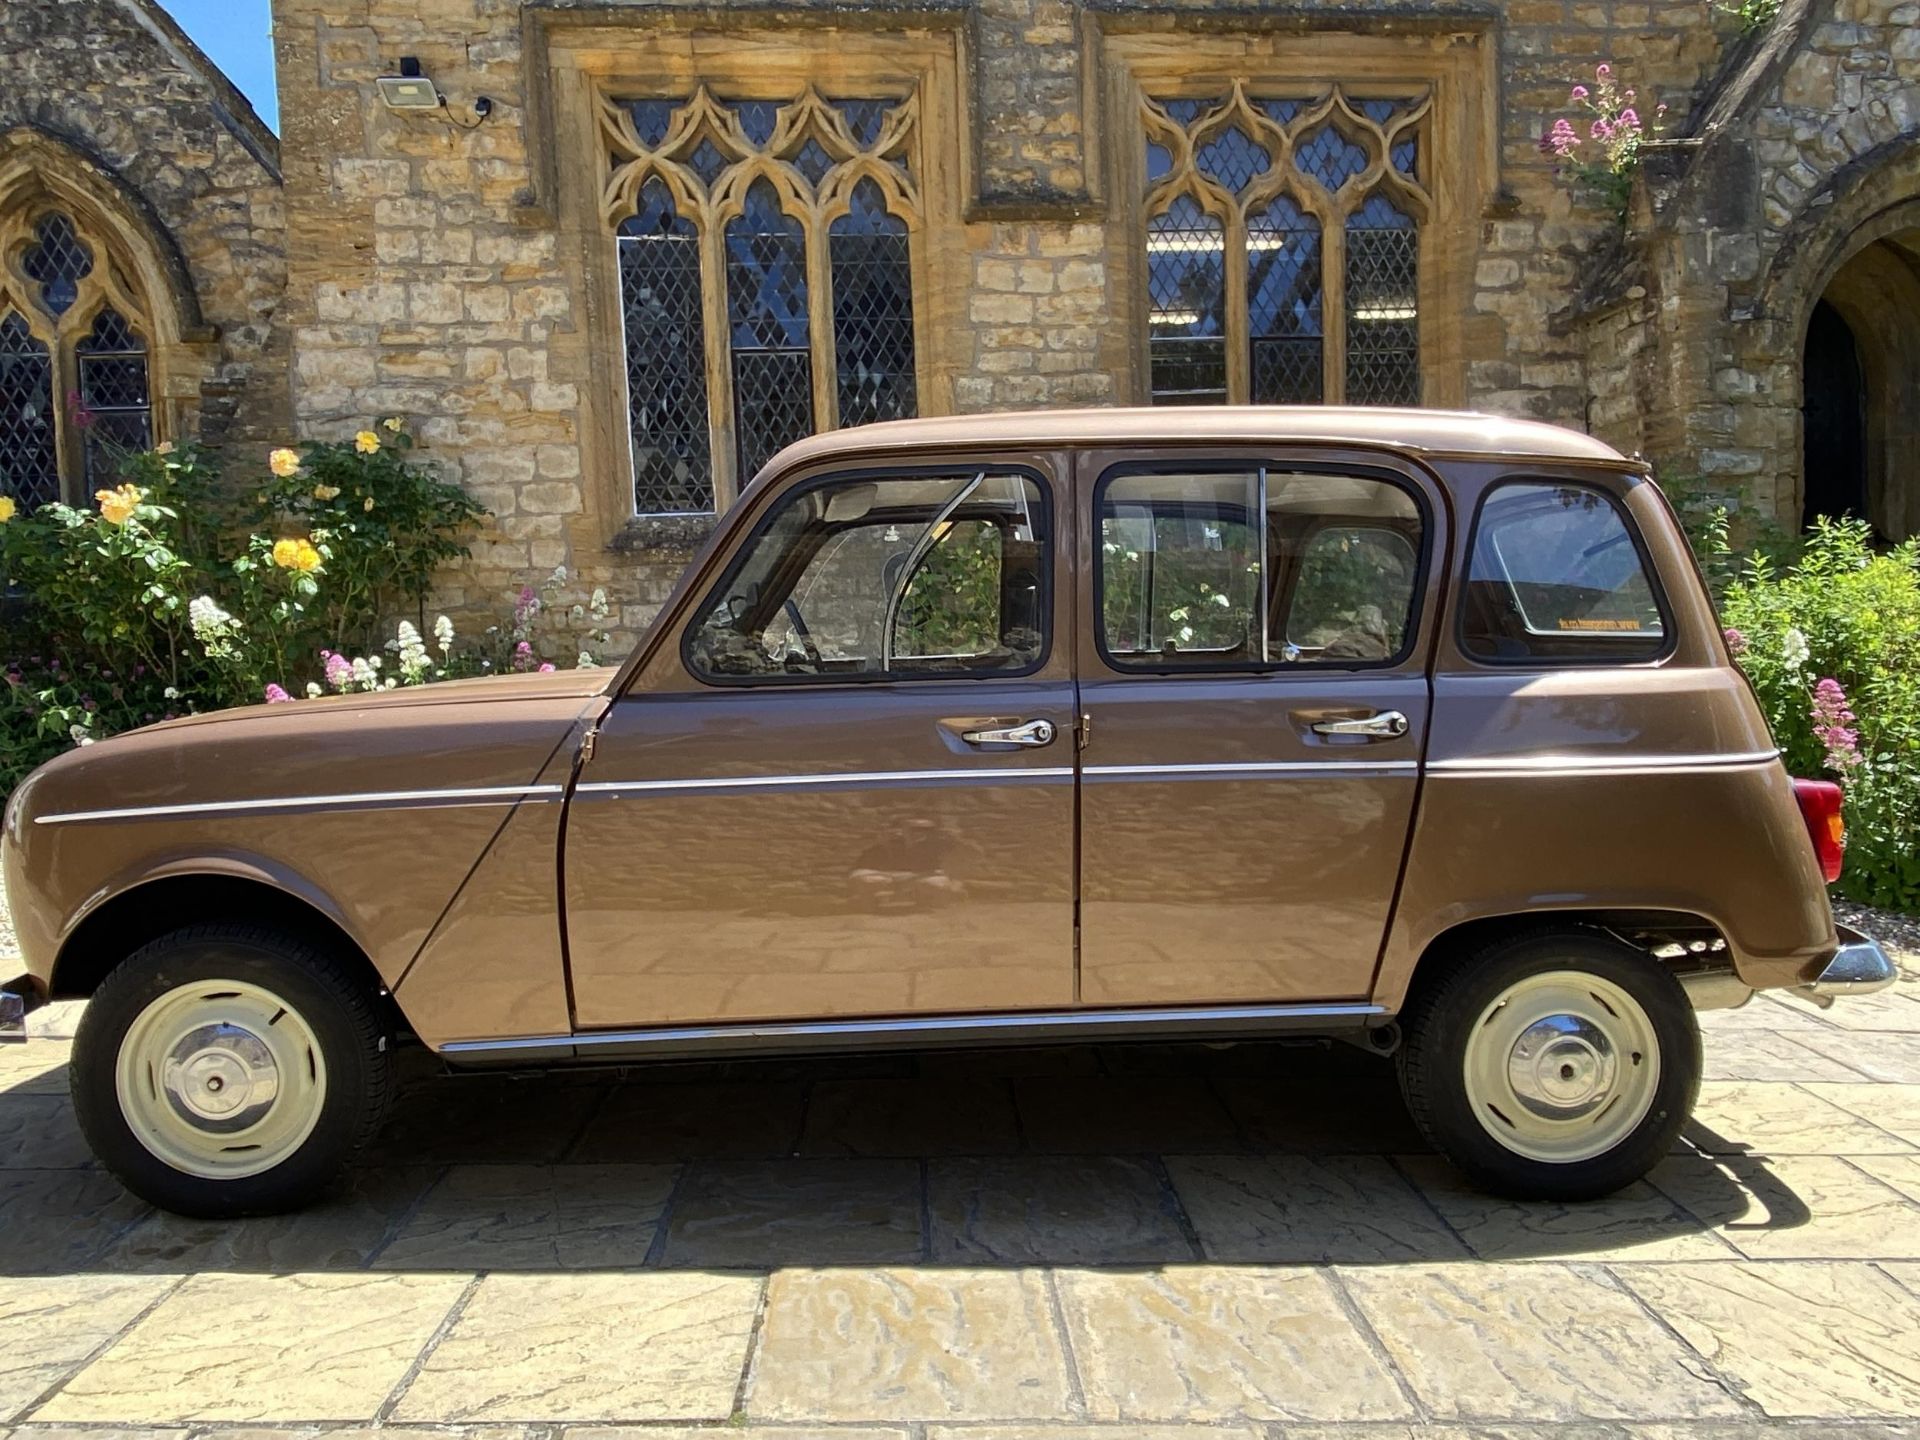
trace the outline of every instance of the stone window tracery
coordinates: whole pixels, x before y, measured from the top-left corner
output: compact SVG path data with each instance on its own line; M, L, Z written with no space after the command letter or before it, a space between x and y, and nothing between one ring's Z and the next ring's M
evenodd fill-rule
M913 258L923 213L912 161L918 114L917 96L824 96L809 86L790 98L725 98L703 85L684 96L598 101L601 133L612 163L602 194L602 215L617 237L636 515L707 513L726 508L743 483L782 446L817 430L915 415L919 410Z
M1420 404L1421 233L1434 202L1421 177L1433 100L1426 91L1360 95L1338 85L1293 92L1236 81L1221 96L1140 96L1146 187L1144 196L1149 390L1154 403L1303 403Z
M0 217L0 492L27 509L62 498L77 502L97 485L108 484L121 454L149 447L154 441L147 316L107 245L64 209L37 209Z

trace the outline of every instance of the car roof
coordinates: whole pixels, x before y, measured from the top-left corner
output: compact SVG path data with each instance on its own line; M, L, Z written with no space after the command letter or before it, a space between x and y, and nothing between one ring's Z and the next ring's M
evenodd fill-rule
M770 462L769 469L866 452L966 446L1003 448L1273 442L1361 445L1403 452L1599 462L1636 470L1643 468L1600 440L1569 429L1536 421L1476 413L1404 408L1307 406L1185 406L1181 407L1090 408L968 414L877 423L813 435L786 448Z

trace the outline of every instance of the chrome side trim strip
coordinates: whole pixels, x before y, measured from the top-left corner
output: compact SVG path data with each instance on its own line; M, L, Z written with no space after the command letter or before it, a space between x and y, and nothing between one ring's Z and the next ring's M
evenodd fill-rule
M644 793L774 788L832 787L894 783L914 784L959 781L982 783L1006 783L1015 781L1071 779L1074 774L1072 767L1014 768L977 768L966 769L831 773L592 782L578 784L576 794Z
M1314 760L1308 761L1146 765L1092 765L1084 767L1083 774L1092 779L1168 777L1227 778L1290 774L1336 774L1353 773L1416 774L1419 768L1418 761L1360 760Z
M1523 775L1656 774L1744 767L1767 764L1778 758L1778 750L1770 750L1728 754L1656 755L1515 755L1429 760L1426 770L1433 775L1519 776Z
M1014 1037L1040 1030L1072 1031L1104 1027L1120 1028L1226 1024L1304 1019L1361 1019L1386 1013L1383 1006L1357 1002L1330 1004L1263 1005L965 1015L899 1019L701 1025L450 1042L440 1048L443 1054L473 1056L574 1046L582 1050L615 1046L682 1046L687 1044L924 1035L931 1039L948 1034L1008 1035Z
M121 808L35 816L35 824L50 825L126 819L152 819L178 816L252 813L379 806L398 808L441 806L507 805L529 800L539 802L561 797L565 787L558 784L522 786L378 792L315 796L284 797Z

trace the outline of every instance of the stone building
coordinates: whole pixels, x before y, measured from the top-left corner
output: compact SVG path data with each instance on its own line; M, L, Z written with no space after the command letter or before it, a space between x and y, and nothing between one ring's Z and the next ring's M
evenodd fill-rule
M1792 0L1755 32L1713 0L786 0L600 0L274 0L283 132L278 145L149 0L18 0L0 12L0 306L0 391L0 469L20 447L18 414L40 370L81 391L102 294L146 353L153 434L338 434L398 414L496 517L442 600L480 610L555 565L614 596L626 632L646 622L687 555L764 457L798 433L888 416L1030 406L1237 401L1419 403L1549 418L1648 454L1670 481L1735 499L1748 523L1859 512L1891 539L1920 529L1920 135L1920 5L1903 0ZM1599 63L1668 108L1668 137L1648 150L1625 222L1570 193L1537 142ZM111 256L124 289L96 285L51 319L35 276L53 266L50 215ZM60 474L80 489L85 448L53 435Z

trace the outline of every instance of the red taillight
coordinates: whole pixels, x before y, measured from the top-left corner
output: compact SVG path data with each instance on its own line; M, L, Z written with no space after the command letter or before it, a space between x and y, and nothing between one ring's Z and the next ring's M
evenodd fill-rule
M1840 877L1844 860L1845 832L1842 811L1842 790L1837 784L1825 781L1793 779L1794 794L1814 847L1816 858L1825 880L1830 884Z

